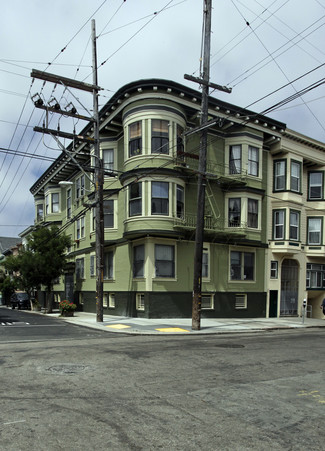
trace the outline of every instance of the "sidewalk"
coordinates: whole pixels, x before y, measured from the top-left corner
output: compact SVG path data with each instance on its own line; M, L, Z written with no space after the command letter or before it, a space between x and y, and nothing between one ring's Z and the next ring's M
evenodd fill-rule
M75 316L67 318L60 318L64 321L74 324L108 331L132 334L150 335L191 334L212 334L254 332L265 330L312 328L325 327L325 320L317 319L305 318L303 325L301 317L274 318L262 318L242 319L234 318L230 319L226 318L201 319L201 331L193 331L191 326L192 322L191 318L161 319L129 318L104 315L103 323L96 322L96 314L84 312L75 312ZM50 315L59 317L58 312Z

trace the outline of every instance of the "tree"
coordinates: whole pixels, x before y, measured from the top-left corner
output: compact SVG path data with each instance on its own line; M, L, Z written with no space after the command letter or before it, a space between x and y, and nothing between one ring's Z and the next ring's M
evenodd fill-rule
M7 276L2 272L0 276L0 290L3 296L3 301L8 305L11 296L15 291L17 287L16 282L16 281L11 279L10 276Z
M64 234L60 234L57 226L49 227L38 227L31 233L27 239L27 247L16 257L16 262L9 262L12 266L12 270L19 271L20 284L27 291L34 289L38 289L42 284L46 289L46 307L49 314L52 310L52 300L51 293L54 281L63 273L66 262L66 250L71 244L70 238Z

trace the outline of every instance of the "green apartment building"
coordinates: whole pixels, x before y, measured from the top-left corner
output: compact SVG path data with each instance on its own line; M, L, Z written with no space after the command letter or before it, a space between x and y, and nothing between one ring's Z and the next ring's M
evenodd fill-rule
M202 272L202 315L206 317L261 317L299 314L303 298L307 298L313 317L325 289L325 269L323 219L325 212L324 193L325 145L286 129L285 124L211 97L209 101L209 118L214 123L208 129L204 242ZM200 124L201 93L169 80L152 79L133 82L121 88L100 111L100 150L105 171L104 190L104 314L152 317L191 317L192 302L198 163L200 135L193 130ZM73 245L68 253L69 263L65 272L54 286L54 302L66 299L77 302L79 310L96 312L95 235L94 210L91 206L94 196L93 171L94 161L92 144L77 138L68 148L78 165L63 152L31 188L35 201L35 224L46 226L55 222L72 240ZM92 137L93 124L89 122L79 135Z

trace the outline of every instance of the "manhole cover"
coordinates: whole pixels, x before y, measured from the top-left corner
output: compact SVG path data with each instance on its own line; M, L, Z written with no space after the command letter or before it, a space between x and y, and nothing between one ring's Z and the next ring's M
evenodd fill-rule
M85 365L75 364L58 364L47 368L47 371L58 374L74 374L83 372L87 370L89 368Z
M239 344L216 344L215 347L224 348L243 348L246 346Z

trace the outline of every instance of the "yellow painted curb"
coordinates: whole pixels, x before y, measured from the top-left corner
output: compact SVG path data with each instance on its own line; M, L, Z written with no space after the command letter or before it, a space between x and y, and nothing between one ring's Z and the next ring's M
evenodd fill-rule
M110 325L104 326L108 328L121 329L130 328L131 326L120 324L113 324L115 325Z
M184 329L178 328L161 328L157 329L154 329L161 332L189 332L189 331Z

